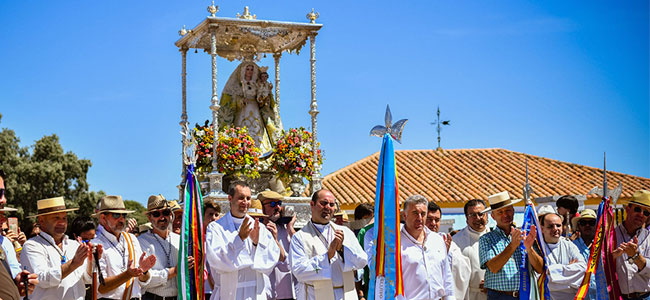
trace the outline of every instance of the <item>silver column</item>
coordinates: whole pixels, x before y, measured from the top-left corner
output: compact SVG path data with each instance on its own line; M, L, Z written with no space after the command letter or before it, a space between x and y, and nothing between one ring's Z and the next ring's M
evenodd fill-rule
M315 64L316 60L315 55L315 39L316 33L312 33L310 36L310 49L311 57L310 55L311 75L311 102L309 114L311 115L312 131L313 140L312 145L312 152L314 163L312 174L311 191L312 193L321 189L321 179L320 170L321 166L317 162L317 116L319 112L318 109L316 97L316 77Z

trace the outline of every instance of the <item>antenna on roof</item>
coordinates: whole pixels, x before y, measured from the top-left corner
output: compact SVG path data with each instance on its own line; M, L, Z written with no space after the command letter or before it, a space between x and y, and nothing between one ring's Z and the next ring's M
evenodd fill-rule
M442 150L441 145L441 137L440 133L441 133L442 126L449 126L450 124L450 120L442 121L440 121L440 110L438 105L436 114L438 119L434 122L429 123L436 126L437 136L438 146L436 150L436 151L440 151Z

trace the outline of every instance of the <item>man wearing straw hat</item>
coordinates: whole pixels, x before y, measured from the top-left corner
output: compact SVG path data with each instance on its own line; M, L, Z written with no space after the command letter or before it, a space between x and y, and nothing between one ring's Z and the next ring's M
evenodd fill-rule
M650 191L646 190L641 190L634 193L632 198L625 207L626 217L623 223L615 228L615 232L617 249L613 250L613 254L616 259L616 271L621 292L624 299L641 299L645 300L650 299L650 231L644 226L646 221L650 216Z
M521 250L519 251L521 242L525 234L514 226L513 221L515 211L513 205L521 201L523 199L511 199L507 191L505 191L488 197L488 202L490 207L482 211L483 213L490 212L497 225L493 230L483 235L479 239L479 250L480 268L486 269L484 282L484 286L488 291L488 299L518 299L520 266L522 258ZM532 245L535 235L527 235L525 245ZM537 229L531 228L532 231Z
M578 216L572 219L572 228L574 228L577 237L573 242L578 248L587 263L590 257L590 249L596 235L597 219L596 213L590 209L586 209L581 211ZM598 299L598 294L603 295L607 295L607 286L605 280L605 275L603 267L602 260L598 259L599 263L596 273L591 275L589 289L585 299L590 300L594 300ZM602 279L602 282L596 283L598 279Z
M98 287L98 298L103 299L139 299L141 295L141 287L147 287L151 280L149 269L155 264L157 258L153 255L145 256L139 242L133 234L125 232L126 215L134 211L126 210L121 196L114 196L110 195L102 198L99 205L98 212L92 215L99 218L100 224L96 231L96 238L91 242L103 245L104 255L99 259L100 268L106 283Z
M260 224L259 217L268 217L262 213L262 206L258 199L251 202L251 190L245 182L233 182L228 189L228 199L230 203L230 211L217 221L210 223L206 231L206 257L211 269L211 273L214 278L214 286L211 300L255 299L260 300L271 297L269 275L279 260L281 251L275 239L266 227Z
M295 215L292 217L282 217L283 213L282 201L284 200L284 196L274 191L262 191L256 196L260 200L262 204L264 214L269 215L264 221L267 228L272 234L278 243L281 253L279 261L270 276L271 290L274 299L295 299L295 294L294 289L295 279L292 275L288 259L286 259L286 254L290 247L291 238L295 232L293 226L296 219Z
M148 284L147 289L142 298L144 300L175 300L178 294L177 283L177 273L178 251L180 239L179 235L170 231L169 226L172 216L172 212L168 203L162 195L153 195L148 198L146 215L152 226L152 230L142 234L138 238L143 250L149 249L153 249L152 253L156 256L156 263L150 270L151 282Z
M27 241L21 254L21 262L24 268L33 273L37 274L39 282L31 296L35 299L49 299L53 300L68 299L80 300L85 298L85 283L91 284L92 278L92 243L84 244L80 238L71 241L65 234L67 227L67 212L77 210L77 208L66 208L63 196L37 201L37 214L29 217L37 217L41 232L36 236ZM102 246L98 244L97 251L100 256L102 252Z

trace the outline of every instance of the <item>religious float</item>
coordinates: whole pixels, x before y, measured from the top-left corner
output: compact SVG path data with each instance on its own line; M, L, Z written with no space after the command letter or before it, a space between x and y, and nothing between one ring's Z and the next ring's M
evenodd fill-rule
M317 139L317 120L318 110L316 96L315 39L322 25L315 22L319 15L313 10L307 14L308 23L286 22L257 19L256 15L251 14L248 7L234 18L217 17L218 7L213 4L208 7L209 16L192 29L183 28L179 31L180 39L175 42L182 56L182 111L180 124L184 133L182 137L183 151L181 156L185 157L191 143L196 161L195 173L200 180L202 192L205 200L216 200L222 207L222 211L229 211L225 190L230 182L243 179L249 183L253 195L268 188L286 196L285 204L293 207L298 217L297 227L307 222L310 214L308 194L320 188L322 158ZM311 120L311 132L302 127L285 129L280 118L280 62L283 55L298 54L308 41L310 52L309 60L311 91L308 114ZM187 54L190 49L201 50L211 56L211 98L208 106L212 113L212 120L193 126L189 125L187 111ZM218 86L217 66L218 56L230 62L238 62L238 66L227 78L223 87ZM274 61L273 84L269 75L269 67L260 65L261 58L271 55ZM180 190L182 199L183 184L188 163L183 160Z

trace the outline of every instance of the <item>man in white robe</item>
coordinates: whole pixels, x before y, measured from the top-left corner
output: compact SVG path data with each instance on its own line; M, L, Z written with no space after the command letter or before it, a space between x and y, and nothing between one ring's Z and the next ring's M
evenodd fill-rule
M356 239L354 233L346 227L340 226L331 222L333 214L336 209L336 200L333 194L327 190L319 190L313 194L310 204L312 215L311 220L299 231L294 234L291 240L289 258L291 270L298 281L296 289L296 299L319 300L354 300L358 299L355 287L354 270L362 269L367 263L367 256Z
M548 288L552 299L557 300L570 299L575 297L584 277L586 269L586 264L585 260L577 246L567 239L561 238L562 230L562 219L559 214L553 213L549 213L540 216L540 226L542 226L542 233L546 246L546 256L548 264L546 272L548 279ZM542 273L543 263L541 256L535 251L529 251L530 262L537 273ZM530 250L531 242L525 240L526 248Z
M487 226L487 213L481 212L486 208L484 200L476 199L467 202L464 207L467 226L453 236L453 240L461 250L463 255L469 258L471 270L469 285L469 290L464 299L467 300L487 300L487 292L483 287L485 270L480 268L480 264L478 242L480 237L491 230Z
M271 296L269 275L279 261L281 251L273 236L259 220L253 217L262 216L261 207L251 209L251 190L245 182L234 182L229 189L230 212L208 226L206 233L206 256L214 281L214 285L211 300L240 300L247 299L266 300Z
M425 226L432 231L440 234L444 241L446 246L448 260L451 264L453 277L454 293L456 299L464 299L468 291L471 271L470 261L469 258L462 254L462 251L456 243L454 242L449 234L439 233L439 227L441 219L441 208L434 202L432 201L428 203L426 221Z
M451 265L446 244L442 235L430 230L424 225L427 218L427 201L425 197L418 195L414 195L405 200L404 205L405 225L401 226L401 259L405 299L423 300L434 299L454 299L454 286ZM461 253L457 255L464 257Z

